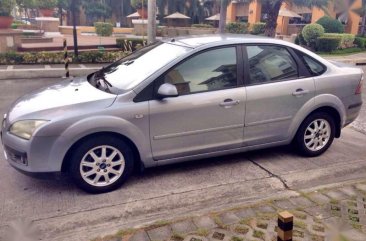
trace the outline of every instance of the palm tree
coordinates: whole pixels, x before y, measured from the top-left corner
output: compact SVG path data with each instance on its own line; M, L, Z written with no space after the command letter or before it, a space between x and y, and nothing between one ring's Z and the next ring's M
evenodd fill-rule
M282 5L285 1L286 0L259 0L262 4L262 14L265 14L266 17L265 22L266 23L265 28L265 35L270 37L274 37L277 25L277 19L279 15L279 11ZM299 6L310 7L308 8L317 7L323 9L327 11L326 9L328 5L331 0L288 0L289 3L292 4Z
M159 20L163 20L164 14L166 8L168 10L168 14L171 14L178 11L186 15L190 16L193 22L195 23L199 23L203 21L204 17L204 13L202 1L198 0L188 0L184 1L180 0L157 0L157 6L159 10Z
M221 0L220 11L220 16L219 29L219 33L224 33L225 31L226 20L227 12L227 8L229 1L230 0Z
M362 17L362 21L361 32L360 34L363 36L365 36L365 32L366 18L366 0L362 0L362 7L354 9L353 10L354 12L358 14Z

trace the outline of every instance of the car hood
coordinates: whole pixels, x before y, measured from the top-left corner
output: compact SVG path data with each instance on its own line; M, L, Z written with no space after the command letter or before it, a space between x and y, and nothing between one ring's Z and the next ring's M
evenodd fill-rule
M104 92L95 88L87 80L85 76L81 78L76 78L72 80L66 80L51 86L43 88L25 95L17 100L12 106L8 114L8 121L11 123L20 119L50 119L57 116L54 115L61 115L66 114L69 109L76 110L80 107L79 112L89 103L93 103L93 109L105 108L109 106L114 102L116 95ZM52 112L53 116L49 114Z

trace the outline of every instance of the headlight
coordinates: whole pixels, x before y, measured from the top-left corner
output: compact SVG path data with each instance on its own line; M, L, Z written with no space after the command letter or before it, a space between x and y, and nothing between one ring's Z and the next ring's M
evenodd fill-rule
M21 138L28 140L32 137L33 134L39 127L47 122L49 122L45 120L24 120L14 123L10 128L10 133Z

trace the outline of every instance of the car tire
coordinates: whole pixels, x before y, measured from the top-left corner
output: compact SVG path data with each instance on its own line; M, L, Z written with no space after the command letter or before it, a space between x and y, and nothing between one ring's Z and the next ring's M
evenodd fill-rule
M112 191L118 188L126 181L133 171L134 162L132 149L122 140L113 136L98 136L84 141L74 150L74 152L71 157L70 173L76 185L83 190L89 193L103 193Z
M324 153L331 145L334 139L335 135L335 124L334 120L330 114L323 112L317 112L310 115L304 120L299 129L295 137L294 142L300 154L307 157L315 157L320 155Z

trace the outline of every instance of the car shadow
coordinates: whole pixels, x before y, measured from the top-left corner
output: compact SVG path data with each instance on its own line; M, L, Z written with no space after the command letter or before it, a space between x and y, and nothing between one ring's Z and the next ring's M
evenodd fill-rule
M270 158L274 156L284 155L290 158L298 156L290 146L283 146L279 147L271 148L247 152L216 157L201 159L173 164L149 168L142 171L135 171L131 177L126 182L123 186L134 185L140 183L142 178L145 183L157 177L161 178L192 171L196 171L198 172L207 169L211 167L218 168L224 171L227 168L241 162L251 162L253 158L260 156L263 159ZM25 184L24 191L28 190L34 187L50 194L55 193L70 192L76 195L90 195L76 187L69 175L65 174L57 174L53 175L48 175L40 178L28 177L20 178L24 180Z

